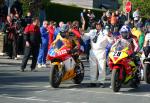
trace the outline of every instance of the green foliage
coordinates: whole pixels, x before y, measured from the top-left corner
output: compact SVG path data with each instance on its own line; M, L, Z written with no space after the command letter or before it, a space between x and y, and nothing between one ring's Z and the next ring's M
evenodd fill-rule
M23 14L26 15L26 13L30 10L29 7L30 9L30 4L31 0L20 0L20 1L22 4L23 10Z
M134 12L136 8L140 8L141 17L142 16L148 18L150 18L150 10L149 12L150 8L150 0L130 0L132 3L133 10Z
M0 6L3 4L4 0L0 0Z
M22 4L23 8L23 13L25 16L27 12L30 11L35 14L34 15L34 16L38 16L39 8L41 7L42 3L42 2L47 3L44 1L49 1L47 0L38 0L38 2L35 1L37 0L20 0L20 1L23 5Z

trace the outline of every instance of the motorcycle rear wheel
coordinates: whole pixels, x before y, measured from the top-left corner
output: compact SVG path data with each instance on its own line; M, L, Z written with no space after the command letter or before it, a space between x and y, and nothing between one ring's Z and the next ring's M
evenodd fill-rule
M118 92L120 90L121 86L121 81L119 80L119 76L120 72L119 74L119 69L114 69L112 72L111 81L111 85L114 92Z
M150 64L145 64L144 67L144 79L146 83L150 84Z
M50 70L49 81L50 85L54 88L58 88L61 82L62 77L61 77L59 73L59 69L57 65L53 65L51 69Z
M84 77L84 66L82 62L80 62L75 68L76 70L80 70L80 73L79 74L77 73L76 77L73 78L73 83L75 84L79 84L83 81Z

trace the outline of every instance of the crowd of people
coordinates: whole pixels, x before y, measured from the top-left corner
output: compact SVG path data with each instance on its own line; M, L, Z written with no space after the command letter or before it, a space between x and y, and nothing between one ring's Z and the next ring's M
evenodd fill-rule
M101 83L102 88L106 77L106 66L107 62L108 54L112 45L120 39L121 39L125 42L128 42L133 48L133 54L140 51L145 50L143 47L150 46L148 41L150 40L150 19L143 22L138 9L134 12L132 17L128 19L126 14L123 12L118 10L114 12L107 11L103 13L102 17L96 17L92 11L84 9L80 15L81 21L66 22L60 21L58 24L54 21L48 22L45 17L41 22L38 17L33 18L31 12L28 12L26 17L20 18L22 14L16 11L18 10L14 8L14 13L12 13L6 17L6 21L0 21L4 23L3 31L5 35L4 36L4 52L6 52L11 59L17 59L17 55L25 53L21 65L21 70L24 71L31 54L32 57L31 71L35 71L36 65L40 68L42 67L46 67L46 61L48 60L47 55L49 49L52 44L56 41L58 37L62 38L66 38L68 34L73 34L74 38L78 38L74 41L79 42L74 45L80 50L76 52L82 51L82 53L86 54L87 60L89 60L90 66L90 72L91 82L94 83L96 82Z

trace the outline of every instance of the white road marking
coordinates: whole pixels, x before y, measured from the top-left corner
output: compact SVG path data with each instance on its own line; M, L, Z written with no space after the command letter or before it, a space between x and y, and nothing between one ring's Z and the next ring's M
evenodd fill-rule
M47 90L43 90L39 91L34 91L37 93L41 93L46 91Z
M11 99L22 100L35 101L47 102L49 100L42 99L38 99L35 97L23 98L18 97L14 97L8 96L0 95L0 97L7 98Z
M48 88L52 86L49 85L48 86L44 86L44 88Z
M62 103L62 101L51 101L54 103Z
M25 87L30 88L37 88L41 86L28 85L6 85L1 87L0 88L6 88L10 87L8 88L16 87L14 88L19 87L23 87L27 88Z
M147 94L143 95L144 94L140 95L136 94L131 94L127 93L129 94L125 93L121 93L123 92L118 93L108 92L99 92L86 90L76 89L63 89L65 90L76 91L77 92L78 91L83 92L94 93L101 94L114 95L118 95L127 96L140 97L146 97L150 98L150 94Z

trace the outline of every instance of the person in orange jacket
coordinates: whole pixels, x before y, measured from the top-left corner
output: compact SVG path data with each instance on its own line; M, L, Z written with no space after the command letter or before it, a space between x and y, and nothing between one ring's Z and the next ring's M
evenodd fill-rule
M114 26L116 25L118 21L116 15L115 17L115 13L112 13L112 15L110 21L111 25Z

